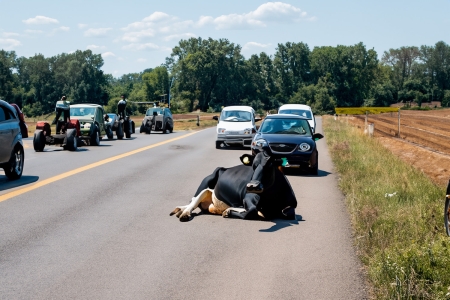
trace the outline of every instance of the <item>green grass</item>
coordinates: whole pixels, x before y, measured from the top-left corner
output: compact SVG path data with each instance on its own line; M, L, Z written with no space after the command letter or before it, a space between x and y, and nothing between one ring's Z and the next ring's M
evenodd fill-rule
M373 297L377 299L449 299L450 275L450 239L445 235L443 217L445 192L444 187L437 187L421 172L400 160L374 139L364 135L358 130L345 123L330 117L323 117L324 131L333 161L339 174L339 186L346 196L347 205L351 215L357 249L361 259L367 269L368 278L371 284ZM385 193L395 193L394 197L386 197Z

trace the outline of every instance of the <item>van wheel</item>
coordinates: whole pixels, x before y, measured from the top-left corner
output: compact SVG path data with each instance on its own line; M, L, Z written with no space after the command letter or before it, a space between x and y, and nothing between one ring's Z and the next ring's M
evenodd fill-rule
M34 134L33 143L34 150L37 152L41 152L44 150L45 144L46 139L44 134L42 130L36 130Z

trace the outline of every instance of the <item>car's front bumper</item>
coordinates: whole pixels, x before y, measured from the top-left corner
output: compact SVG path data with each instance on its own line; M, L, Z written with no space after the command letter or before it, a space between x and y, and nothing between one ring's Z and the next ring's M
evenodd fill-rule
M254 134L233 135L228 135L218 134L216 142L222 142L228 145L240 145L246 147L250 147L254 136Z
M286 167L295 168L310 168L314 167L317 163L318 159L318 155L317 149L307 152L296 151L289 153L279 153L281 152L274 153L270 150L264 149L270 156L276 159L280 160L284 157L287 161ZM256 147L252 147L252 153L255 155L263 150Z

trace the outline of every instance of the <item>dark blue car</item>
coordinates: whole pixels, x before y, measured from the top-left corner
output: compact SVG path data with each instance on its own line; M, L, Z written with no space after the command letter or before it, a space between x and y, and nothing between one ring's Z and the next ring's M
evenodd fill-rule
M287 114L278 114L276 115L268 115L262 123L252 142L251 148L254 155L262 151L266 151L270 156L274 157L281 162L283 167L288 168L300 168L308 171L309 174L318 175L318 153L316 145L316 141L324 137L319 133L313 133L307 118L295 115Z

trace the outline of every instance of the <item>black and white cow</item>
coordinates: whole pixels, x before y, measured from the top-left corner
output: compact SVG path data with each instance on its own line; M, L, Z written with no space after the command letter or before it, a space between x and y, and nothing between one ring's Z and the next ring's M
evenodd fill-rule
M277 218L288 219L295 219L295 209L297 206L296 198L288 180L278 167L278 163L264 152L260 152L255 156L245 154L240 157L243 164L229 168L219 167L210 175L204 178L191 201L188 205L176 207L170 214L171 216L175 214L181 221L189 221L193 210L199 207L202 212L208 212L212 214L220 214L224 217L230 217L244 219L255 219L268 220Z

